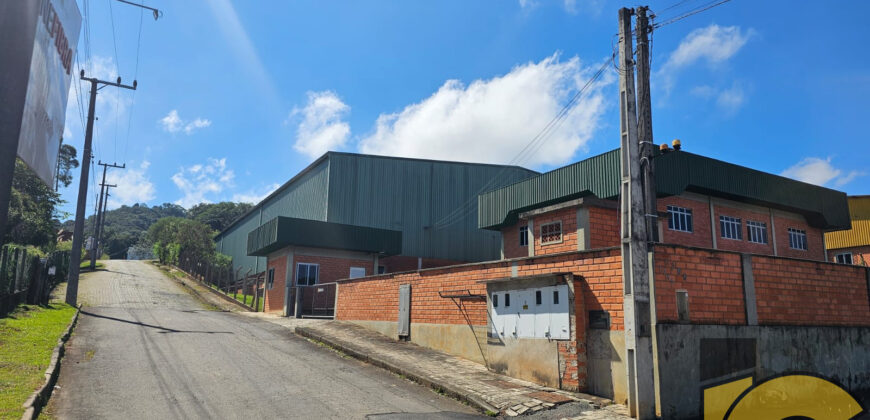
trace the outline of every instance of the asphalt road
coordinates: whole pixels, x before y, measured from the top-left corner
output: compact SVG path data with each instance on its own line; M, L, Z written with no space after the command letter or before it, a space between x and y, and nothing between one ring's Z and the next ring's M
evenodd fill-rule
M108 261L107 271L88 274L80 282L80 300L85 305L63 361L57 389L52 397L49 413L59 418L83 419L104 418L137 419L141 418L170 419L213 418L226 419L295 418L470 418L476 412L469 407L372 366L347 358L295 336L286 328L267 322L227 312L209 311L149 263L134 261Z

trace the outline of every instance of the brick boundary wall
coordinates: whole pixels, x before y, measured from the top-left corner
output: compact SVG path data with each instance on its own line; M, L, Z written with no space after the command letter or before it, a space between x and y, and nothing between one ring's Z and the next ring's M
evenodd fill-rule
M623 301L620 251L617 247L587 251L581 251L436 268L340 281L336 307L336 319L348 321L383 321L396 322L398 315L398 287L402 284L411 284L411 322L419 324L467 324L473 327L487 328L487 303L480 300L463 300L456 304L451 299L441 298L437 292L468 291L473 294L486 294L486 285L480 281L512 277L520 277L556 273L572 273L574 277L576 319L572 320L576 332L572 340L559 341L558 350L564 360L560 361L562 385L565 389L581 390L586 388L586 348L585 344L586 310L604 310L609 312L612 331L621 331L623 327ZM511 275L516 266L516 276ZM576 328L581 321L583 328Z
M809 260L696 248L677 245L656 244L654 248L654 280L657 323L679 323L676 304L676 290L687 290L689 297L689 322L693 324L736 325L747 325L746 281L744 270L751 268L758 325L847 326L870 326L870 295L867 268ZM742 255L749 255L749 267L743 267Z
M771 325L855 326L870 326L870 301L868 297L867 268L848 265L759 256L753 256L752 261L758 307L758 319L760 324Z

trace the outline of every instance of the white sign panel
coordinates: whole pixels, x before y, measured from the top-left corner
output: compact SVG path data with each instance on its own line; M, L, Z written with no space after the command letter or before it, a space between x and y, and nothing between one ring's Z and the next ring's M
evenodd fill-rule
M61 136L64 130L67 100L72 76L76 77L73 65L81 24L81 17L75 0L34 0L40 3L34 44L17 154L46 184L53 185Z

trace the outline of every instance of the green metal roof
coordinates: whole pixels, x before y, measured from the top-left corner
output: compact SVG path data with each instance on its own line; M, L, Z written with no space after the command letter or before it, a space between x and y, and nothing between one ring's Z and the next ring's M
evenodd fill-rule
M683 151L658 155L655 159L657 194L664 197L690 191L802 214L812 226L827 230L847 229L850 225L848 206L845 193L771 174ZM617 199L619 192L619 148L518 183L479 195L479 228L496 230L516 222L517 215L521 212L589 195L605 199Z
M298 246L378 253L384 255L396 255L401 252L402 244L402 233L398 231L287 217L280 216L271 219L249 233L247 239L247 256L264 256L288 246Z

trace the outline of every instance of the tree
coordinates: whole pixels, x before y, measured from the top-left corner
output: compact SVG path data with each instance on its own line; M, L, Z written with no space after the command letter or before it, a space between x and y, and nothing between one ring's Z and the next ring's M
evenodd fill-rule
M55 235L59 225L54 219L56 207L65 201L60 199L60 195L47 185L31 170L20 159L16 159L9 210L9 214L3 243L12 242L40 247L49 247L55 243Z
M246 203L222 202L218 203L201 203L194 206L188 211L188 216L193 219L206 224L216 231L220 232L229 227L231 223L251 209L253 205Z
M147 241L153 244L154 255L164 263L171 263L176 264L187 259L195 261L211 261L215 255L215 246L212 240L214 233L209 226L194 220L175 217L167 217L159 220L150 227L146 236Z
M73 178L72 170L79 167L79 162L76 157L77 153L76 148L68 144L62 144L59 150L57 165L57 169L55 190L57 190L60 183L62 183L64 187L68 187L71 183Z

